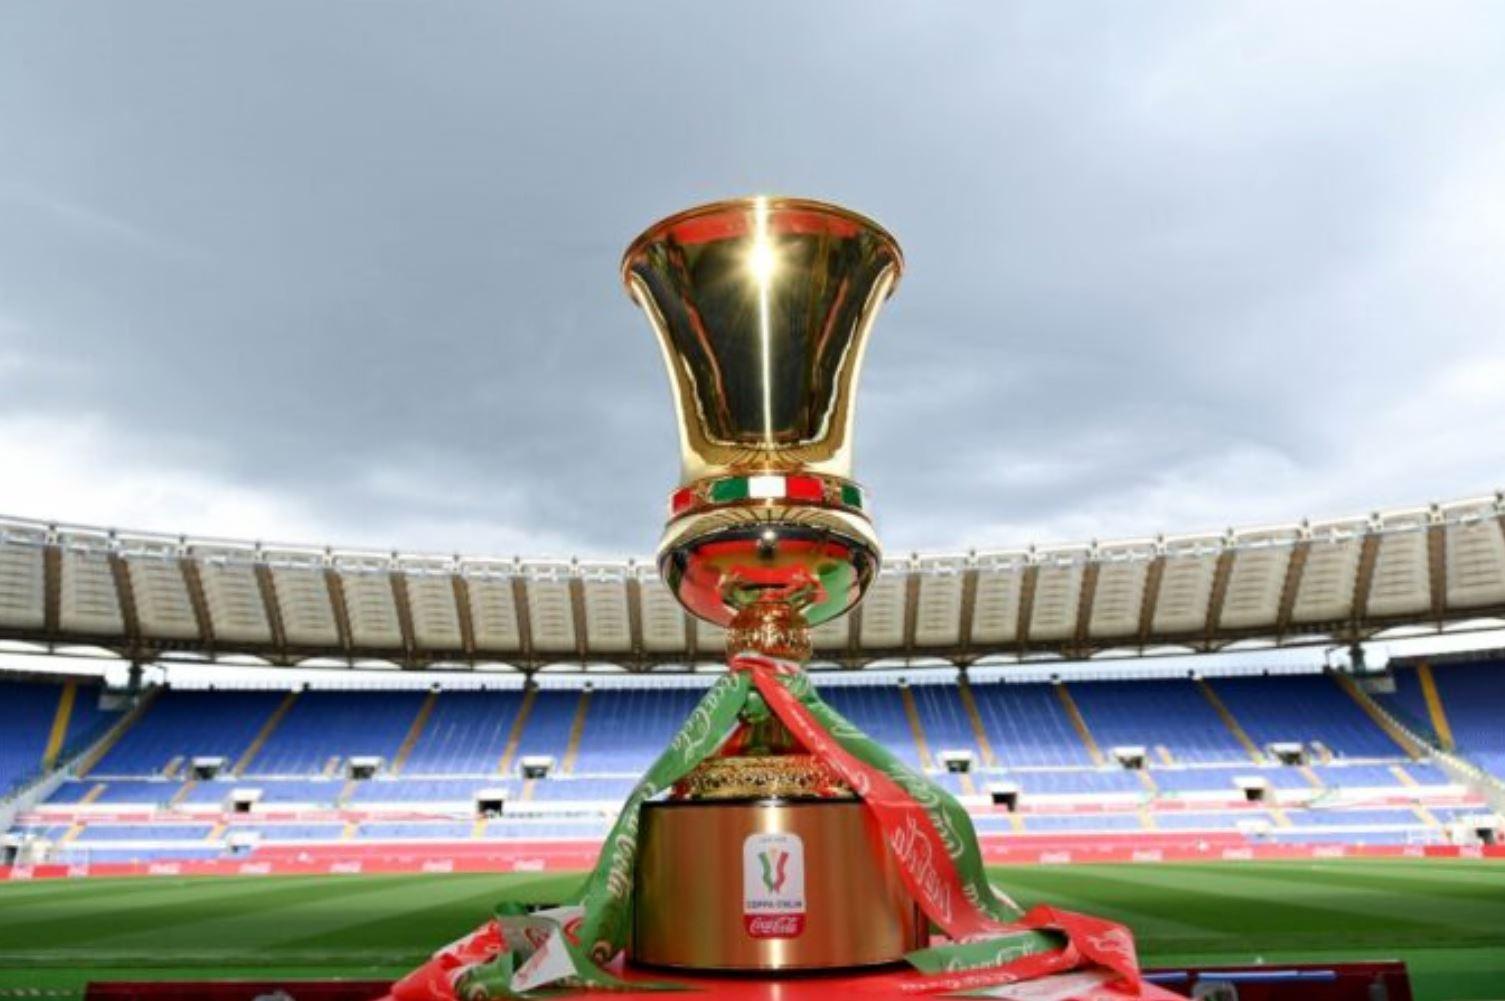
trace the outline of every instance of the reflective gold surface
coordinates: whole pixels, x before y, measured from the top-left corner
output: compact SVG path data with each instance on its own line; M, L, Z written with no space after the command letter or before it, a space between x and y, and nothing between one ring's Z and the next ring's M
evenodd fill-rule
M827 764L810 754L772 754L707 758L674 787L676 797L690 800L855 798L855 794Z
M865 966L893 962L926 943L927 925L905 892L897 868L869 811L858 801L646 804L642 817L642 841L636 887L632 955L635 962L696 970L794 970ZM804 898L803 930L793 937L755 938L744 921L744 843L749 835L771 832L796 834L803 844Z
M728 627L726 642L729 658L743 652L755 653L800 663L808 661L813 653L810 629L800 610L789 603L775 602L758 602L739 611Z
M725 627L742 608L758 602L788 603L811 627L841 615L862 599L881 557L867 512L832 500L851 477L853 413L857 380L871 324L902 272L902 255L894 238L873 221L838 206L801 199L756 196L691 209L654 224L630 245L621 264L624 283L650 320L665 359L677 410L681 447L681 485L696 491L695 503L671 519L659 548L660 574L691 614ZM741 496L721 501L705 495L707 483L720 476L826 476L815 488L820 496Z
M681 517L666 526L658 556L661 577L684 606L694 615L722 626L730 626L740 611L756 601L785 603L798 610L809 627L842 615L858 603L876 574L882 557L876 536L868 519L851 513L818 507L780 504L725 507Z
M838 206L803 199L758 197L725 201L688 210L655 224L634 241L624 256L621 273L631 294L647 313L661 343L680 415L683 484L729 471L800 470L850 477L853 395L868 332L880 304L890 294L903 266L898 243L876 223Z

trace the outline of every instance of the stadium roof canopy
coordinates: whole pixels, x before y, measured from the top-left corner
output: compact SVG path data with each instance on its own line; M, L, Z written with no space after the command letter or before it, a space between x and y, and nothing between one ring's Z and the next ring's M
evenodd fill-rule
M0 638L50 652L76 646L102 647L138 663L172 656L258 658L273 665L335 661L357 667L377 661L410 668L504 664L523 669L608 662L634 669L685 667L721 659L720 630L690 621L661 582L650 560L596 561L420 555L178 537L0 518ZM1343 519L1182 536L890 559L858 612L814 631L818 658L855 666L897 659L948 662L1222 650L1236 644L1277 646L1355 642L1400 626L1441 629L1471 622L1495 629L1505 617L1505 497L1499 495Z

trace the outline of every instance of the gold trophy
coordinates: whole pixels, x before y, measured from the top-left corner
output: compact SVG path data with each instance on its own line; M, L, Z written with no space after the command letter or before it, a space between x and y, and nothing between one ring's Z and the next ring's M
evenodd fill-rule
M754 651L800 663L810 658L810 628L846 613L859 602L878 570L880 555L864 492L851 478L854 395L869 329L903 269L896 240L875 222L835 205L790 198L759 197L720 202L685 211L653 225L629 246L622 262L623 281L655 330L668 369L679 420L682 470L657 558L662 579L690 613L728 630L728 655ZM866 807L823 764L803 751L774 719L745 720L726 753L701 765L665 800L644 805L635 897L632 955L637 962L695 970L787 970L861 966L890 962L924 943L926 928Z

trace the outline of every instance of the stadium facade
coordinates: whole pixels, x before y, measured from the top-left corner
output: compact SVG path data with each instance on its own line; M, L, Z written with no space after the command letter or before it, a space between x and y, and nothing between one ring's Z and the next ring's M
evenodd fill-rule
M0 523L0 641L46 670L60 653L102 651L131 664L197 664L201 684L109 692L97 678L30 673L0 683L0 845L12 875L150 871L345 871L376 868L577 868L588 865L632 785L722 666L717 631L686 616L646 562L441 557L163 536L7 519ZM822 671L821 691L837 710L956 796L972 815L989 861L1235 857L1299 853L1492 853L1505 803L1500 657L1487 652L1393 663L1387 672L1333 671L1311 655L1277 669L1225 655L1158 672L1139 669L1137 654L1265 648L1499 627L1505 615L1505 506L1500 495L1348 519L1134 541L890 559L858 614L816 631L817 656L836 671ZM224 665L359 667L375 664L428 670L329 673L337 684L307 684L310 672ZM1090 678L1064 659L1099 655Z
M661 582L651 561L436 556L159 535L0 518L0 639L18 651L61 652L79 646L104 648L129 660L250 658L269 664L382 662L407 667L512 666L526 672L553 665L610 664L641 671L720 665L722 631L688 617ZM985 661L1364 641L1391 630L1498 627L1505 618L1505 499L1497 495L1347 518L1188 535L887 559L872 591L855 613L814 630L817 658L845 666L926 659L964 665Z
M12 875L150 871L346 871L377 868L575 869L590 863L623 798L712 678L678 669L715 659L720 637L692 624L644 563L412 556L104 531L10 519L0 524L0 633L8 650L33 652L42 671L79 646L136 663L197 664L205 684L110 692L95 678L14 674L0 685L0 844ZM822 672L824 697L844 715L955 795L973 816L989 861L1249 857L1298 853L1494 853L1505 802L1501 656L1488 652L1394 662L1382 672L1326 670L1315 655L1276 669L1223 656L1156 672L1103 656L1089 678L1060 658L1098 653L1234 650L1496 627L1505 613L1505 524L1498 496L1344 520L1151 540L890 560L857 618L816 634L827 665L870 669ZM430 670L376 674L339 671L337 685L306 684L307 671L225 669L221 663L359 667L373 662Z

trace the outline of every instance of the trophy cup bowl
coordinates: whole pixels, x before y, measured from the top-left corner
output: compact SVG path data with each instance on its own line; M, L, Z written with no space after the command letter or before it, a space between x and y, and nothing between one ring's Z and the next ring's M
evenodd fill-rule
M713 203L671 216L646 230L624 254L621 277L657 335L673 389L681 443L681 474L657 556L661 579L691 615L728 629L728 653L756 652L800 663L811 656L810 628L846 613L860 601L878 571L880 552L863 489L851 477L855 387L872 321L900 277L902 256L896 240L877 223L838 206L802 199L759 197ZM924 943L928 926L905 889L870 811L774 720L743 721L736 756L708 759L677 787L669 800L645 804L634 888L633 960L641 963L695 970L796 970L862 966L895 961Z
M871 323L899 277L903 261L896 240L874 222L834 205L788 198L750 198L710 204L662 220L633 242L623 258L622 278L657 334L673 388L681 442L681 480L670 500L670 518L657 554L662 578L683 605L701 619L726 627L749 607L772 603L795 609L808 627L842 615L858 602L875 576L880 554L861 487L850 479L855 387Z

